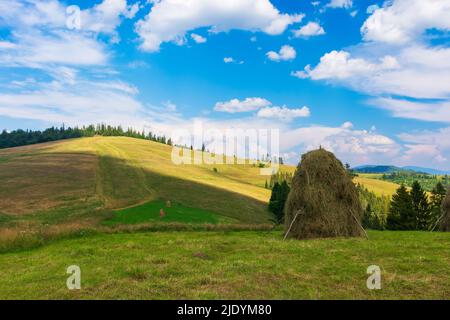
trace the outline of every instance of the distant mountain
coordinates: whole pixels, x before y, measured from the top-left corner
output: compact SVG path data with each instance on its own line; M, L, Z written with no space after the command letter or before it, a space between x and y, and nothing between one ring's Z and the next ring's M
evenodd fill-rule
M354 167L353 170L359 173L391 173L393 172L404 171L400 168L395 166L387 165L364 165L362 166Z
M450 172L434 169L412 166L399 167L390 165L364 165L353 168L353 170L359 173L369 173L380 174L396 172L403 171L410 171L418 173L423 173L435 175L439 175L450 174Z
M408 166L404 167L401 167L404 169L413 171L417 172L421 172L434 175L441 175L450 174L450 171L444 171L435 169L427 168L412 166Z

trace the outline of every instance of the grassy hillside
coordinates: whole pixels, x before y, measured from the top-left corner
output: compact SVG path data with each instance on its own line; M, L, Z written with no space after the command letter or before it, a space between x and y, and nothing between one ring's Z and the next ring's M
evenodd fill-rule
M354 182L360 184L364 186L369 190L380 196L382 195L386 196L390 196L395 193L400 186L397 184L390 182L377 179L378 174L359 174L359 176L354 178Z
M266 204L271 192L263 187L267 177L259 176L259 168L251 165L218 165L214 166L174 165L171 160L171 146L144 140L120 137L92 137L0 150L0 221L9 221L33 223L54 223L70 219L89 224L104 219L105 212L158 200L164 201L169 200L190 208L196 208L238 221L249 223L266 223L270 217L266 209Z
M450 233L402 232L387 232L369 232L369 240L361 238L345 239L323 239L303 241L291 240L283 241L279 232L167 232L101 235L62 240L34 250L0 255L2 274L0 278L0 299L32 299L36 298L93 299L205 299L209 298L238 299L245 298L260 299L447 299L450 295L450 281L448 276L450 260L448 253ZM367 267L374 264L380 266L382 273L382 290L368 290L366 286ZM66 288L67 267L75 264L81 268L81 290L71 291Z
M65 223L75 223L82 226L96 224L114 215L113 211L150 202L171 200L187 208L198 209L199 215L204 211L218 216L214 221L229 221L249 223L265 223L271 218L265 207L271 192L263 187L268 177L259 175L259 168L252 165L186 165L176 166L171 161L171 146L144 140L122 137L95 137L69 140L8 149L0 150L0 219L1 225L35 225ZM359 176L355 181L364 184L368 189L380 194L392 194L397 187L395 184ZM142 221L142 217L156 214L160 211L156 209L150 213L144 212L140 219L133 221ZM292 166L283 166L281 170L292 172L296 169ZM202 215L194 218L203 222Z

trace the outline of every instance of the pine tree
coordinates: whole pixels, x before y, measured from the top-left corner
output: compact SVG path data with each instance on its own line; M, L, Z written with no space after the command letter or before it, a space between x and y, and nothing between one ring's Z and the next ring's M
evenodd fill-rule
M416 226L416 219L415 219L411 196L405 186L402 184L392 198L389 214L387 218L387 228L391 230L413 230Z
M273 185L271 197L269 201L269 205L268 207L270 212L272 212L275 216L277 219L277 213L279 209L279 205L280 201L279 197L280 195L280 186L278 182L274 182L276 183Z
M365 211L363 217L362 222L362 226L365 228L369 228L371 227L371 223L372 209L370 203L368 203Z
M285 204L289 194L290 190L290 188L286 180L284 180L281 185L280 190L280 194L279 199L280 203L277 218L279 223L282 223L284 220L284 212Z
M433 228L440 217L442 213L442 205L444 200L446 196L446 190L442 183L438 182L431 192L431 205L430 203L431 208L430 227Z
M430 222L430 210L428 202L428 197L426 193L423 189L418 181L413 181L412 188L410 193L413 207L413 211L415 216L416 223L415 230L427 230L429 226Z

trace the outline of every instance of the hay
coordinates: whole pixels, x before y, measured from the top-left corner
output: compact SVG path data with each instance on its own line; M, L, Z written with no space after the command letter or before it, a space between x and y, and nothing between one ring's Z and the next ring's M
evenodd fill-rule
M450 232L450 187L447 193L447 194L447 195L443 203L443 208L442 206L443 212L443 214L439 222L439 229L442 231Z
M342 164L333 153L321 149L304 154L293 178L291 190L286 203L285 212L285 232L288 233L288 237L300 239L309 238L362 236L365 232L361 225L363 211L357 190L350 176Z

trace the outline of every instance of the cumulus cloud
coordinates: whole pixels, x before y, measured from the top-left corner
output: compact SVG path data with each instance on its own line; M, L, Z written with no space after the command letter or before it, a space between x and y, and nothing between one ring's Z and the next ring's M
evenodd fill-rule
M393 140L386 136L378 134L365 130L356 130L343 125L339 127L314 126L304 127L283 131L283 139L281 142L282 150L288 150L300 146L304 152L316 149L321 146L326 149L335 153L341 159L354 165L365 164L372 161L383 163L387 160L400 154L400 146Z
M193 33L192 32L191 37L196 43L203 43L207 42L207 39L204 37L195 33Z
M301 108L290 109L285 106L280 107L274 106L276 107L265 107L259 110L257 114L258 117L262 118L275 119L285 121L290 121L296 118L306 117L310 117L310 112L309 108L305 106Z
M279 51L280 52L270 51L266 53L267 56L270 60L278 62L283 61L287 61L292 60L296 58L296 50L292 47L288 45L283 45Z
M324 35L325 34L325 30L318 23L314 22L309 22L309 23L297 30L293 31L295 37L309 37L313 36Z
M261 31L271 35L277 35L283 33L289 25L299 22L303 19L303 14L283 14L267 0L233 0L229 1L215 0L162 0L154 1L150 11L147 16L136 24L136 30L142 41L141 48L146 51L154 52L159 50L162 43L171 42L183 44L187 32L204 27L210 27L210 32L215 33L233 30Z
M450 139L447 138L450 136L450 127L448 127L435 130L426 130L400 134L399 137L405 144L406 150L401 159L405 164L417 165L417 163L422 163L423 165L430 166L432 165L446 170L450 170L449 162L450 156Z
M431 1L415 0L396 0L391 2L387 2L384 7L374 10L372 15L365 22L361 29L363 36L366 41L371 41L384 42L394 44L403 44L409 42L414 41L419 37L427 30L433 28L446 31L450 30L450 4L448 0L435 0Z
M36 27L40 28L57 29L66 28L67 18L66 6L57 0L32 1L24 0L2 0L0 3L0 23L20 29L24 29ZM123 18L132 19L140 8L139 3L128 5L126 0L104 0L90 8L81 11L81 23L79 31L83 31L107 34L117 36L115 30L120 24Z
M126 0L103 0L102 2L91 8L81 11L81 30L86 31L92 31L98 33L110 34L114 35L115 42L117 40L118 36L115 30L120 25L123 18L132 19L140 9L140 4L136 3L128 5Z
M309 65L305 69L304 73L297 73L293 75L309 77L314 80L333 79L346 79L356 77L371 75L376 72L395 69L399 68L399 63L393 56L385 56L378 62L370 62L361 58L351 58L351 53L344 51L333 51L326 54L320 59L320 63L312 70Z
M257 111L256 116L258 118L265 119L278 120L288 122L301 117L308 117L310 114L310 109L305 106L301 108L289 108L286 106L273 106L272 102L266 99L258 97L257 97L243 99L245 100L234 99L224 102L220 102L216 103L214 110L220 112L237 113Z
M214 109L215 111L231 113L244 112L254 111L266 107L273 105L271 102L263 98L257 97L253 97L251 98L246 98L245 100L233 99L229 101L225 102L217 102Z
M326 6L326 7L333 8L351 8L353 5L353 1L351 0L331 0Z

